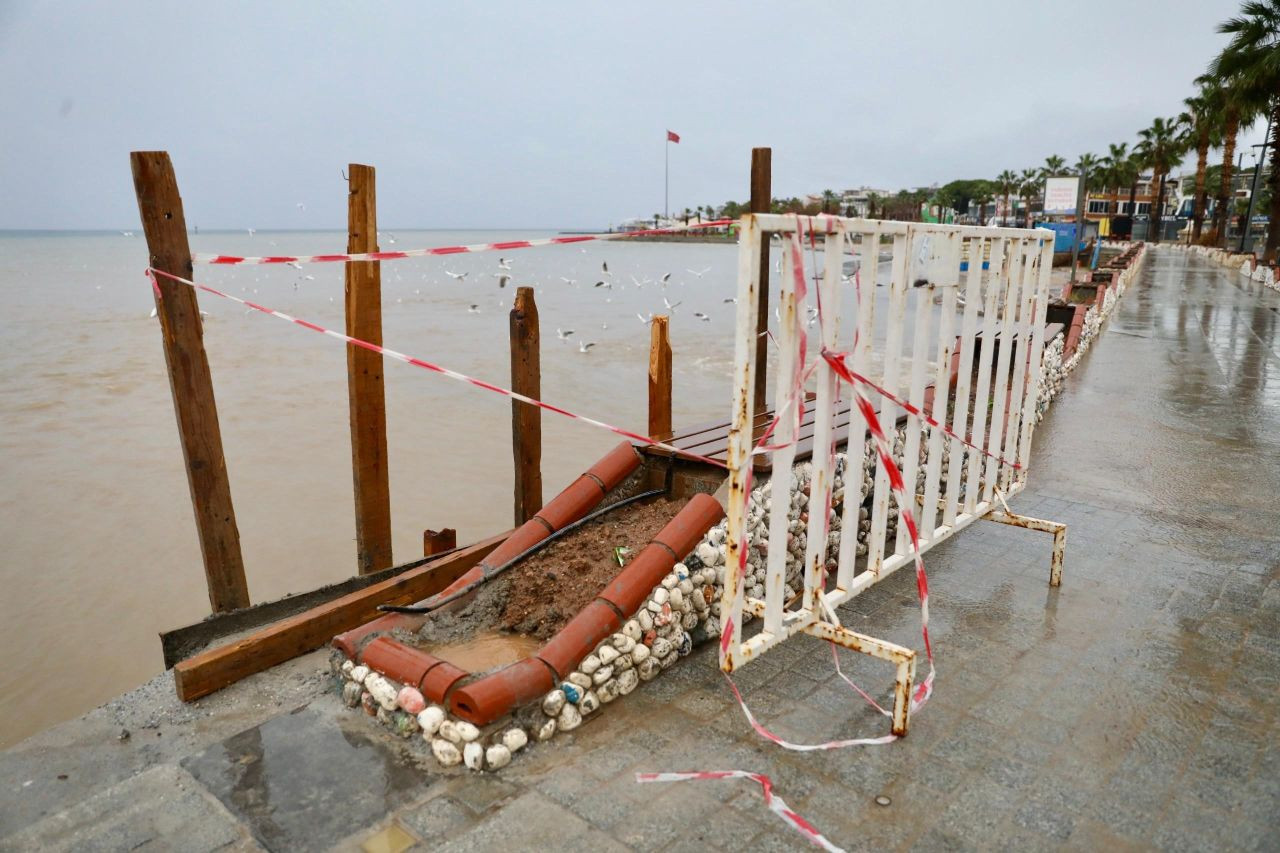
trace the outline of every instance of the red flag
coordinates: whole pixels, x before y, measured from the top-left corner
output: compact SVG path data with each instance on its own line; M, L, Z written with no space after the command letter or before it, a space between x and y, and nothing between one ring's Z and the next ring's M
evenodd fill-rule
M680 143L680 139L679 135L669 130L667 132L667 141L676 143Z

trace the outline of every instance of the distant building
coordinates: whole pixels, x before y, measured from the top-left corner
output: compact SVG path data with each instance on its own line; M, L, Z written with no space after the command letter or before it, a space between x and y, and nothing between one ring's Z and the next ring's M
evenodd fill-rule
M1117 215L1131 215L1141 218L1149 217L1155 192L1152 187L1153 179L1151 175L1143 175L1138 178L1133 210L1130 203L1131 186L1090 188L1087 195L1085 217L1088 221L1099 221ZM1165 216L1171 215L1173 208L1172 202L1176 194L1176 181L1171 178L1166 181L1166 195Z
M869 213L873 196L876 200L877 213L881 205L895 194L892 190L864 186L856 189L845 189L839 195L839 203L842 213L850 213L856 217L867 217Z

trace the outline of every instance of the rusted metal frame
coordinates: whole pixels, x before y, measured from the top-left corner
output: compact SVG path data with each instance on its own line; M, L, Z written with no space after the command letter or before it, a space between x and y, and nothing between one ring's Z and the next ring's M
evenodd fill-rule
M998 320L997 307L1007 282L1008 256L1013 251L1004 239L998 238L993 241L985 291L982 342L978 366L978 378L970 437L971 444L979 448L984 447L988 417L986 402L990 395L992 354L996 345L996 335ZM979 475L985 457L973 450L969 456L967 472L967 485L964 496L965 511L971 513L975 511L980 498ZM991 496L984 496L983 500L989 502Z
M1025 485L1029 466L1032 437L1036 426L1035 410L1039 397L1044 346L1044 319L1047 314L1048 293L1052 275L1053 240L1046 236L1041 238L1041 250L1039 274L1039 284L1036 295L1036 309L1033 313L1032 321L1034 325L1029 368L1034 379L1034 389L1027 394L1024 404L1023 429L1017 460L1022 467L1015 479Z
M993 510L984 517L991 521L1032 530L1051 533L1054 539L1051 557L1050 587L1060 587L1067 529L1066 524L1025 516L999 510Z
M1008 382L1012 351L1012 336L1022 283L1025 276L1025 246L1021 240L1012 246L1008 263L1009 269L1008 283L1004 292L996 372L992 380L992 411L986 446L985 468L983 479L983 499L988 501L992 499L997 482L998 466L994 456L999 456L1004 434ZM984 340L984 350L989 342Z
M967 435L974 348L976 344L977 313L982 299L983 260L985 251L991 244L978 236L969 241L969 265L966 278L965 307L961 327L961 338L954 411L951 426L953 432L962 436ZM943 517L943 525L954 525L961 499L962 466L967 469L963 444L952 440L949 452L949 475ZM969 481L970 489L976 485L973 481Z
M950 377L951 364L955 341L953 330L956 298L959 283L961 234L948 234L940 253L939 277L942 290L942 299L936 348L936 363L930 414L937 423L945 423L952 392ZM925 501L920 524L920 532L927 542L935 538L936 505L940 490L941 463L945 445L942 430L931 427L928 431L928 459L925 484Z
M945 237L922 230L914 233L909 249L911 272L908 278L915 301L914 327L911 343L911 362L908 401L918 411L924 410L925 374L930 352L929 326L932 319L934 294L938 292L938 243ZM923 424L919 417L909 417L906 424L902 473L907 494L914 494L918 476L921 436ZM907 553L912 546L905 524L899 523L896 532L895 553Z
M887 320L885 354L881 378L883 387L894 393L898 393L900 359L907 298L907 257L914 226L908 225L905 233L894 235L890 288L890 302ZM890 491L887 471L878 459L876 469L866 565L867 572L877 576L880 572L885 553ZM880 427L891 447L895 444L898 406L885 398L881 402Z
M891 730L894 735L905 736L908 730L911 698L917 655L915 651L889 642L854 632L846 628L831 625L818 621L807 627L805 633L835 643L856 652L895 664L895 683Z
M1035 294L1039 284L1039 244L1027 240L1024 246L1026 259L1019 301L1019 311L1016 321L1016 349L1011 345L1011 359L1016 355L1016 361L1011 363L1012 377L1012 387L1010 392L1008 421L1002 454L1004 459L1016 461L1025 404L1024 394L1033 395L1038 383L1033 378L1028 382L1028 359L1032 335L1044 325L1032 316L1036 309ZM1011 483L1016 470L1010 464L1000 463L998 481L1001 489L1007 489Z
M804 367L797 364L800 341L796 329L802 306L798 304L794 275L796 271L794 256L784 242L778 297L779 323L777 368L774 397L776 410L780 417L771 443L779 445L772 458L771 503L769 522L769 548L766 557L764 631L771 634L780 634L785 602L786 565L789 552L786 546L789 534L792 472L796 450L794 442L799 408L803 400L804 390L792 387L795 371ZM766 231L761 233L761 240L768 235ZM798 236L804 239L803 229Z
M857 557L857 538L864 485L867 479L864 464L864 454L868 428L864 418L854 417L852 411L847 428L846 449L847 459L844 480L844 498L841 530L845 534L852 530L854 535L842 535L837 568L837 589L847 589L852 581ZM853 357L853 369L861 375L868 375L875 327L875 290L878 277L880 229L861 232L858 258L859 262L858 285L862 294L857 305L856 328L852 345ZM853 389L844 389L844 393L852 398ZM863 274L870 268L869 278Z
M723 653L721 664L725 672L732 672L737 664L741 644L742 592L737 570L743 556L742 550L748 547L746 525L747 497L752 460L754 412L755 337L756 303L760 274L761 238L757 216L746 216L741 221L739 230L738 293L736 325L733 406L733 420L729 428L726 454L729 480L726 563L721 604L721 618L733 620L729 646Z
M813 443L811 457L814 474L811 480L808 510L808 532L805 558L804 591L804 607L818 611L824 585L834 471L835 431L833 427L838 378L825 359L820 359L817 368ZM820 331L822 347L835 351L838 346L840 318L839 286L842 274L846 235L843 222L837 219L827 233L824 245L824 274L818 285L818 293L823 310L820 317Z

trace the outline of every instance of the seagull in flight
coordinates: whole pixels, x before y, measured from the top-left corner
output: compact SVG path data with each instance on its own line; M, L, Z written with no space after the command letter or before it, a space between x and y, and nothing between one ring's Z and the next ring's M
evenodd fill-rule
M511 264L510 260L500 257L498 261L498 265L500 269L505 270L511 270Z
M587 353L591 347L593 347L597 344L594 342L590 342L584 341L580 343L579 350L580 353Z
M644 324L648 324L652 322L653 316L651 312L647 317L638 313L634 316L636 316L639 321Z
M301 272L302 268L301 264L295 261L287 262L287 265Z
M471 304L468 309L468 313L480 313L479 305L475 304Z
M665 297L663 297L663 301L666 309L674 314L676 307L682 304L682 300L678 301L673 304Z
M255 229L251 227L250 227L246 229L249 236L253 237L255 233Z
M672 274L668 272L661 277L660 282L664 285L668 283L670 279Z
M568 330L564 330L557 328L556 332L559 339L567 341L569 337L574 334L574 330L570 329Z
M504 273L496 273L492 275L499 280L500 289L505 287L511 277Z
M561 280L565 282L570 285L576 285L576 279L561 277Z
M700 271L696 271L691 269L687 269L686 271L700 279L705 273L710 271L712 267L706 267Z
M445 269L446 274L452 278L460 281L465 279L470 272L464 272L458 273L446 270Z
M701 312L695 312L694 315L696 317L700 320L704 322L710 322L711 318L707 315Z
M300 202L299 201L296 205L297 209L301 211L305 211L306 207L304 203Z
M131 231L121 231L120 234L125 237L133 237L135 232Z
M609 270L608 266L607 261L602 261L602 271L603 275L613 277Z
M612 288L612 283L602 280L595 282L594 287L596 288L600 288L602 287L610 289Z
M724 304L736 304L738 301L736 297L729 297L722 300Z

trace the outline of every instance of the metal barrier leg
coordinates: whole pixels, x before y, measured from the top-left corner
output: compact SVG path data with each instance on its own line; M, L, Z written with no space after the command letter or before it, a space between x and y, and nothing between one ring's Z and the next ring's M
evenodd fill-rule
M1050 587L1060 587L1065 546L1067 526L1061 523L995 510L986 515L986 519L1000 523L1053 534L1054 540L1051 558Z
M891 730L894 735L905 737L908 733L911 699L916 663L914 654L909 658L898 663L895 680L894 701Z

